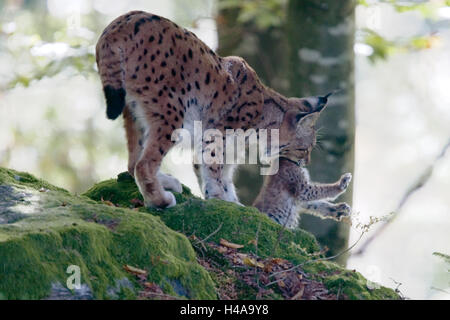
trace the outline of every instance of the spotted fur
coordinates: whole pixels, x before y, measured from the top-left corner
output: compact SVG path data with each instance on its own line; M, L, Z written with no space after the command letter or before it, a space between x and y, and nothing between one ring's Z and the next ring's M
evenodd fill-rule
M311 182L309 178L309 174L306 168L291 160L284 158L279 158L279 170L277 174L272 176L268 176L258 196L253 205L261 211L267 214L271 219L288 228L294 228L298 226L299 212L305 212L325 218L339 219L350 214L351 209L349 205L345 203L333 203L328 200L333 200L345 191L351 180L351 174L349 173L342 175L340 180L332 184L320 184Z
M223 132L227 129L269 129L280 128L280 142L283 154L292 158L299 157L295 124L303 115L323 108L325 103L319 98L287 98L263 85L252 68L240 57L220 57L191 32L162 17L140 11L133 11L117 18L105 29L97 44L96 51L97 63L106 98L108 118L115 119L123 112L128 143L129 159L128 170L135 178L147 206L167 207L175 205L174 195L163 188L180 190L179 182L164 186L159 173L160 163L174 143L171 139L172 131L181 128L192 129L194 120L202 121L204 130L214 128ZM218 164L204 165L197 167L196 172L201 178L203 191L207 199L213 197L238 202L232 180L234 166ZM208 152L204 144L201 152Z

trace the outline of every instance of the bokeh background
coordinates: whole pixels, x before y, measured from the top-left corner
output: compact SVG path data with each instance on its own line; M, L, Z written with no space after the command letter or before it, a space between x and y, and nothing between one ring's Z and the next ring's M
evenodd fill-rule
M322 243L330 248L330 255L338 254L337 260L362 273L370 280L399 290L406 297L416 299L450 299L450 152L446 148L450 141L450 1L259 0L124 0L118 1L90 0L0 0L0 166L29 172L76 193L81 193L97 181L113 177L127 168L127 157L122 119L113 122L106 119L104 100L95 65L95 43L104 27L117 16L131 10L143 10L164 16L189 29L221 55L241 55L254 67L265 83L287 95L300 96L322 94L335 89L342 89L331 101L322 121L320 146L313 156L311 171L313 180L331 181L346 171L354 172L354 183L345 200L353 203L354 213L351 225L325 223L315 218L302 217L302 226L314 232ZM255 168L244 166L238 173L236 179L240 197L246 204L251 203L262 180ZM172 152L163 163L163 170L172 173L199 195L199 189L190 165L174 165L173 158L180 156ZM338 253L350 246L351 250L342 255Z

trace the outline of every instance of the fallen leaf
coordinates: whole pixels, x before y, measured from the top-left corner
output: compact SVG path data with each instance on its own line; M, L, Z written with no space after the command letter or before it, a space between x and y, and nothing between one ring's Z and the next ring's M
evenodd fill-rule
M136 207L140 206L140 207L144 206L144 202L141 200L137 198L135 198L129 201Z
M147 271L145 270L140 269L129 265L124 265L123 267L125 271L126 271L132 274L139 275L147 275Z
M220 239L220 244L223 246L234 249L239 249L244 247L244 245L243 245L232 243L224 239Z
M144 282L144 287L147 289L151 290L152 292L156 292L163 293L162 289L156 284L152 282Z
M299 291L290 299L293 300L300 300L302 298L305 288L304 284L303 286L302 284L301 287Z
M187 238L191 239L189 240L197 240L197 237L193 234Z
M219 246L217 250L218 250L218 252L222 253L222 254L227 252L228 250L229 249L223 246Z
M288 261L284 259L280 258L273 258L272 260L271 258L271 263L275 264L280 265L287 263L288 263Z
M244 259L248 257L248 255L244 253L238 253L236 254L239 258Z
M102 196L101 201L101 202L105 204L106 205L111 206L115 206L112 202L108 200L104 200Z
M244 264L249 266L254 267L264 268L264 264L263 264L259 262L254 259L247 257L246 256L243 260L243 262Z
M271 273L273 270L273 264L269 263L267 264L266 264L264 268L264 272Z

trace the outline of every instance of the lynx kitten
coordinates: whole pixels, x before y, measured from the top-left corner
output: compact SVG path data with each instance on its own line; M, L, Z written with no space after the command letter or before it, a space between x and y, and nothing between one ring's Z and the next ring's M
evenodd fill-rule
M261 190L253 205L262 212L267 214L271 219L288 228L295 228L298 224L299 212L301 211L319 216L325 218L341 219L341 217L350 215L351 209L349 205L345 203L333 203L329 201L335 199L347 189L352 177L350 173L343 174L337 182L330 184L311 183L307 169L302 166L309 161L309 154L305 153L305 157L299 161L295 161L286 157L279 158L279 170L277 174L267 177ZM314 124L320 113L315 113L307 116L300 121L299 126L302 130L303 140L305 147L309 145L311 149L315 142L315 133Z

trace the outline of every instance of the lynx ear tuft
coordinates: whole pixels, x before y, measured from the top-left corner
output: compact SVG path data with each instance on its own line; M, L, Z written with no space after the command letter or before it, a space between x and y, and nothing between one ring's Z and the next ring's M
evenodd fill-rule
M328 98L335 92L331 92L322 97L318 97L317 107L316 110L317 112L321 112L324 108L326 105L328 101Z

